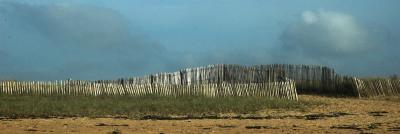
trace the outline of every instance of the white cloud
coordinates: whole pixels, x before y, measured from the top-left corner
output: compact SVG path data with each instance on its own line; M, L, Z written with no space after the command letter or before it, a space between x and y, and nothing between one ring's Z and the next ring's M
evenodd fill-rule
M325 29L326 33L320 33L323 35L329 37L328 39L332 41L331 45L339 51L348 52L360 50L367 48L367 42L366 35L367 37L366 29L365 31L352 16L347 14L336 12L330 12L320 11L317 15L318 19L321 20L317 25L316 28L318 28Z
M399 48L398 43L388 41L388 31L385 31L385 27L378 27L374 29L371 29L371 25L364 25L369 23L365 21L362 25L356 17L346 13L333 11L304 11L299 17L297 22L289 25L283 32L280 37L282 42L281 51L275 51L277 57L282 57L282 61L286 61L290 63L311 64L320 64L330 66L335 68L340 72L344 72L350 74L362 75L371 74L376 75L380 73L398 72L399 59L398 52ZM380 32L376 30L377 29L384 30Z
M354 17L348 14L338 12L328 11L320 11L316 12L310 11L304 11L302 14L300 23L293 24L292 26L285 30L281 38L286 48L295 48L304 51L304 53L315 53L322 56L336 55L345 54L364 51L371 47L368 41L368 34L366 30L358 23Z
M313 12L309 11L306 11L302 13L302 17L304 22L308 24L312 24L316 22L317 21L317 17Z

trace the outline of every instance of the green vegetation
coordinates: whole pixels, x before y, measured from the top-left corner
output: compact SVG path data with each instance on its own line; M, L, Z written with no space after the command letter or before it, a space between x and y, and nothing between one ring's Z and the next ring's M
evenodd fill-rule
M196 115L211 114L230 113L245 114L254 113L259 110L268 109L280 109L303 110L308 106L317 105L319 104L314 102L274 99L259 97L232 97L214 98L186 96L177 97L147 96L136 97L132 96L120 96L116 97L110 96L99 96L95 97L91 96L45 96L11 95L0 95L0 116L11 117L43 117L60 116L77 117L85 116L94 117L117 116L127 116L131 118L139 117L145 115Z

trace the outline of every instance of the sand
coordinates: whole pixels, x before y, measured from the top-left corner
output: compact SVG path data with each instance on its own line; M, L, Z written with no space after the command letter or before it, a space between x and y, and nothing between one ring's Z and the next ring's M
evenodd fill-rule
M199 119L177 120L139 120L115 118L89 118L85 117L73 118L30 119L10 119L4 118L0 120L0 133L15 133L19 134L32 133L36 134L47 133L61 134L88 133L106 134L107 133L120 133L124 134L135 133L151 133L155 134L186 133L192 134L203 133L230 133L228 134L242 133L331 133L400 133L400 101L396 100L374 99L339 98L315 96L311 95L301 95L300 98L305 100L310 99L324 102L327 104L301 111L271 110L263 110L256 113L259 115L269 115L275 117L288 117L280 119Z

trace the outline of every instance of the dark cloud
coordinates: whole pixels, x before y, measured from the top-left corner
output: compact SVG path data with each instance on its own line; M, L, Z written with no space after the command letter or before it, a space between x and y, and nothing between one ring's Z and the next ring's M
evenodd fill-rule
M116 11L106 8L77 5L64 4L56 5L34 5L11 2L0 2L0 15L8 22L1 22L0 29L0 42L1 46L0 51L2 61L8 61L8 65L0 67L0 72L7 73L7 77L0 77L2 79L10 78L21 79L65 79L69 77L85 79L109 79L137 75L141 75L163 69L166 65L168 60L165 56L166 51L164 47L155 42L147 40L129 21ZM9 53L5 57L3 53Z

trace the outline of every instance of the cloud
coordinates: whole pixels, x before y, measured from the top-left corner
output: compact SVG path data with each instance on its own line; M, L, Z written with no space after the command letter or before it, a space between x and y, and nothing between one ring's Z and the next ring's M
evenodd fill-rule
M336 68L340 71L348 74L365 75L371 74L376 75L381 75L390 72L398 72L399 58L393 58L399 56L397 52L393 52L393 49L399 49L398 43L386 41L388 35L382 33L387 33L382 26L372 29L367 27L362 24L354 17L352 15L340 12L330 11L304 11L296 22L287 26L283 31L280 37L281 43L279 50L275 50L275 55L283 57L279 60L287 61L291 63L312 64L321 64L331 66ZM380 66L384 64L392 64L389 66Z
M257 64L286 63L311 64L321 64L331 66L347 72L398 72L400 61L397 50L399 50L398 42L384 42L388 39L384 35L381 27L377 27L372 30L354 16L348 13L332 11L305 11L299 14L296 22L290 24L282 30L277 44L275 39L276 33L263 31L281 31L279 27L274 28L273 22L268 19L258 11L246 14L236 14L232 11L232 17L220 17L217 22L213 20L203 20L211 14L193 15L189 18L171 13L166 14L159 14L160 10L153 11L159 16L152 16L141 12L133 13L132 17L138 17L139 29L135 24L135 18L128 19L117 11L109 8L74 4L29 4L18 2L0 2L0 62L0 79L19 79L40 80L63 79L69 78L78 79L109 79L145 75L165 71L175 71L182 68L224 63L233 64L244 64L248 65ZM171 46L164 46L156 41L147 37L141 28L147 29L163 43ZM169 22L168 17L179 17L176 24ZM248 16L243 22L238 20L244 15ZM285 17L285 13L277 14L277 18ZM172 41L168 42L168 38L174 38L179 41ZM155 19L139 19L144 16ZM233 16L239 21L231 21ZM128 10L132 12L144 10ZM141 24L151 22L150 25ZM202 21L185 21L188 20L198 20ZM259 17L264 19L253 19ZM156 26L161 24L161 28Z
M285 30L281 36L281 40L284 46L288 49L297 49L301 52L312 56L319 55L317 56L327 57L350 54L361 52L370 48L372 44L369 44L368 34L366 30L350 15L338 12L326 11L313 12L311 11L303 11L300 22L292 25Z
M13 2L0 2L0 50L1 60L8 61L9 65L0 67L0 71L6 78L0 76L0 79L7 79L11 78L16 79L65 79L69 77L83 79L110 79L122 77L127 77L135 75L141 75L161 70L167 67L168 59L165 48L157 43L146 38L134 25L118 12L108 8L69 4L35 5ZM22 72L27 75L21 75Z
M308 24L312 24L316 22L318 18L317 17L315 13L310 11L306 11L302 13L302 17L304 22Z

